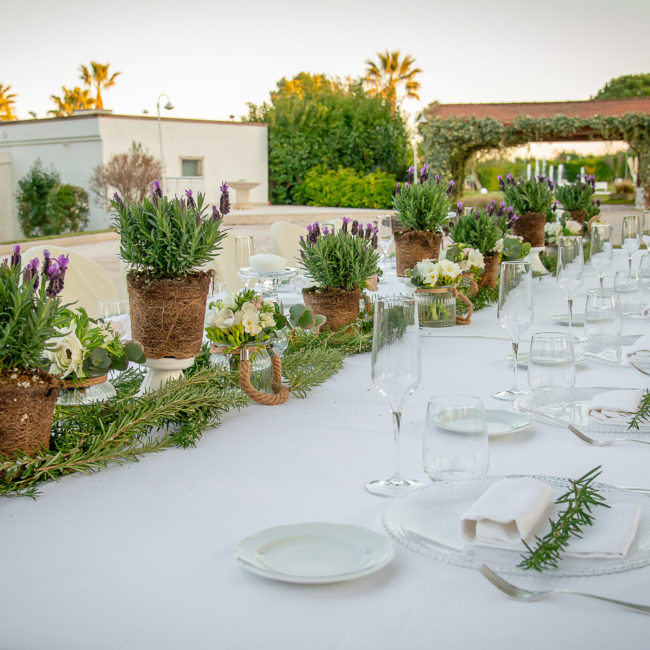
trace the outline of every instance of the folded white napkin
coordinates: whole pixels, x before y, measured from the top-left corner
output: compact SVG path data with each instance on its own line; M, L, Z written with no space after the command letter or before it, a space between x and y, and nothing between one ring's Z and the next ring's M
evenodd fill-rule
M633 414L637 412L644 395L644 390L615 390L596 394L588 403L585 408L588 416L598 421L614 424L623 424L628 422Z
M597 507L592 512L594 516L594 524L583 529L583 534L582 538L572 537L566 554L575 557L603 558L622 557L626 556L635 537L639 524L641 511L638 504L628 503L617 503L608 508Z
M635 353L640 352L650 352L650 335L641 335L631 346L623 346L621 349L623 359L624 358L628 357Z
M463 515L461 523L461 532L466 539L484 544L504 546L520 546L522 538L528 541L547 518L548 511L553 501L553 492L551 487L543 481L527 477L501 479L490 486L472 506Z

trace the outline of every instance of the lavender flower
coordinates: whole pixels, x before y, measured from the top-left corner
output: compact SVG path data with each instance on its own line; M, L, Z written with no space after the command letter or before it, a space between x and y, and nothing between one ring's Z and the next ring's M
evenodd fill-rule
M436 174L434 178L436 184L439 184L440 180L440 175L438 174Z
M39 259L34 257L27 265L24 271L23 276L23 283L27 283L31 282L35 277L33 290L37 290L39 283L38 269L39 263Z
M216 223L217 222L221 219L221 215L215 204L212 207L212 212L211 219L212 223Z
M509 173L506 177L506 183L508 184L515 185L515 181L514 176L512 173Z
M342 225L341 229L344 234L347 234L348 230L348 223L352 220L348 217L343 217L342 220ZM399 182L398 185L399 187Z
M502 217L504 215L506 206L504 201L501 201L498 208L496 212L496 216L498 217Z
M47 276L49 268L51 262L49 250L45 249L43 252L44 261L43 265L42 274Z
M486 208L486 212L487 216L491 217L494 215L495 209L495 201L492 201L487 204Z
M447 195L451 195L452 192L455 184L456 183L452 180L451 180L447 189L446 192Z
M409 184L413 184L414 180L415 169L414 166L410 166L408 169L407 177L407 181Z
M371 246L375 249L377 249L378 243L378 229L374 229L373 232L371 239Z
M13 248L13 252L11 258L11 266L13 267L22 265L21 264L20 245L16 244Z
M359 224L357 220L353 220L352 222L350 234L354 236L355 234L356 236L359 229Z
M187 203L188 207L196 208L196 204L193 198L191 189L186 189L185 192L187 199Z
M152 193L153 191L154 196L161 198L163 197L163 193L161 187L160 182L156 181L153 181L153 188Z
M425 163L420 171L420 183L422 184L428 180L429 174L429 168L427 164Z
M405 192L410 186L410 183L406 182L404 184L404 188Z
M46 289L46 296L50 298L55 298L60 293L63 288L63 278L59 268L58 262L55 260L50 260L47 272L47 277L49 281L48 286Z
M227 215L230 211L231 208L229 196L229 189L228 185L224 182L220 187L221 192L220 203L220 209L223 216Z
M59 267L59 272L64 275L67 270L69 262L69 256L62 254L55 259Z
M551 207L552 212L556 212L558 208L559 202L556 198L553 203Z
M113 196L113 198L114 202L118 204L120 211L124 210L124 203L120 196L116 191Z
M401 183L399 182L397 182L395 190L395 194L399 195L401 192Z
M501 191L505 191L505 183L502 175L498 175L498 180Z
M599 209L601 205L601 201L598 197L596 200L596 205Z
M458 216L462 215L463 211L463 202L457 202L456 207L456 212Z
M366 226L366 238L370 238L372 236L373 230L373 225L370 223L369 222Z
M327 225L326 224L323 228L323 235L329 235L329 229Z

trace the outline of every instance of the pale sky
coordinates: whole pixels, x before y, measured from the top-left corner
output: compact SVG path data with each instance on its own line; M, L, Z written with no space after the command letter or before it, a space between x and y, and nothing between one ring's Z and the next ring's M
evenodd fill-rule
M141 114L144 108L155 116L157 96L166 92L176 108L164 115L218 120L246 114L246 102L262 103L279 79L304 71L342 76L363 76L366 60L387 49L412 54L421 70L421 101L404 103L406 112L419 110L435 99L444 103L568 100L588 99L611 78L625 74L650 72L650 0L425 0L403 4L390 0L230 0L157 0L37 0L4 2L0 14L0 81L18 94L16 109L21 120L34 110L42 118L53 105L50 94L61 94L61 86L80 86L78 67L93 60L111 64L111 71L122 71L115 86L104 94L104 107L122 114Z

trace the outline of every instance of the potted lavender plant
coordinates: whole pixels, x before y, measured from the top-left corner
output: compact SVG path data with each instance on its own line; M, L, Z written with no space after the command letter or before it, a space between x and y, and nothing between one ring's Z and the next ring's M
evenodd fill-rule
M438 259L442 237L442 228L450 210L450 198L454 185L453 179L448 185L441 184L439 174L430 181L429 177L428 166L424 165L421 171L418 183L414 183L414 168L410 167L408 179L403 186L398 182L393 200L393 205L402 228L394 231L396 256L397 276L404 276L406 271L414 267L416 263L424 259Z
M583 226L589 215L595 190L595 176L588 176L583 180L579 178L573 183L559 186L555 189L555 196L562 206L569 214L569 219L578 223ZM577 234L582 234L582 230Z
M378 258L377 249L377 229L370 224L364 226L346 217L340 230L336 232L326 226L321 229L318 223L308 226L308 234L306 238L301 238L301 266L309 277L314 281L315 285L303 290L304 304L315 312L326 317L324 327L328 329L337 329L355 320L360 314L361 289L365 287L368 278L377 272Z
M33 454L41 446L48 448L55 403L59 394L60 382L44 370L46 363L43 358L47 340L56 334L55 324L62 307L58 296L62 290L68 262L67 255L52 259L45 250L43 263L37 258L32 259L23 269L20 248L17 244L10 259L0 263L0 372L0 454L9 455L18 452Z

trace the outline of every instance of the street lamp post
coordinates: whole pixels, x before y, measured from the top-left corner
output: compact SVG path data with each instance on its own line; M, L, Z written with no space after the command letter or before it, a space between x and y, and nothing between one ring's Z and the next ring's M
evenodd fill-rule
M161 122L160 103L161 98L165 97L167 98L167 102L164 107L165 110L171 110L174 108L168 95L163 93L158 96L156 103L158 125L160 154L162 174L162 185L163 193L166 194L166 168L163 150L163 146Z

